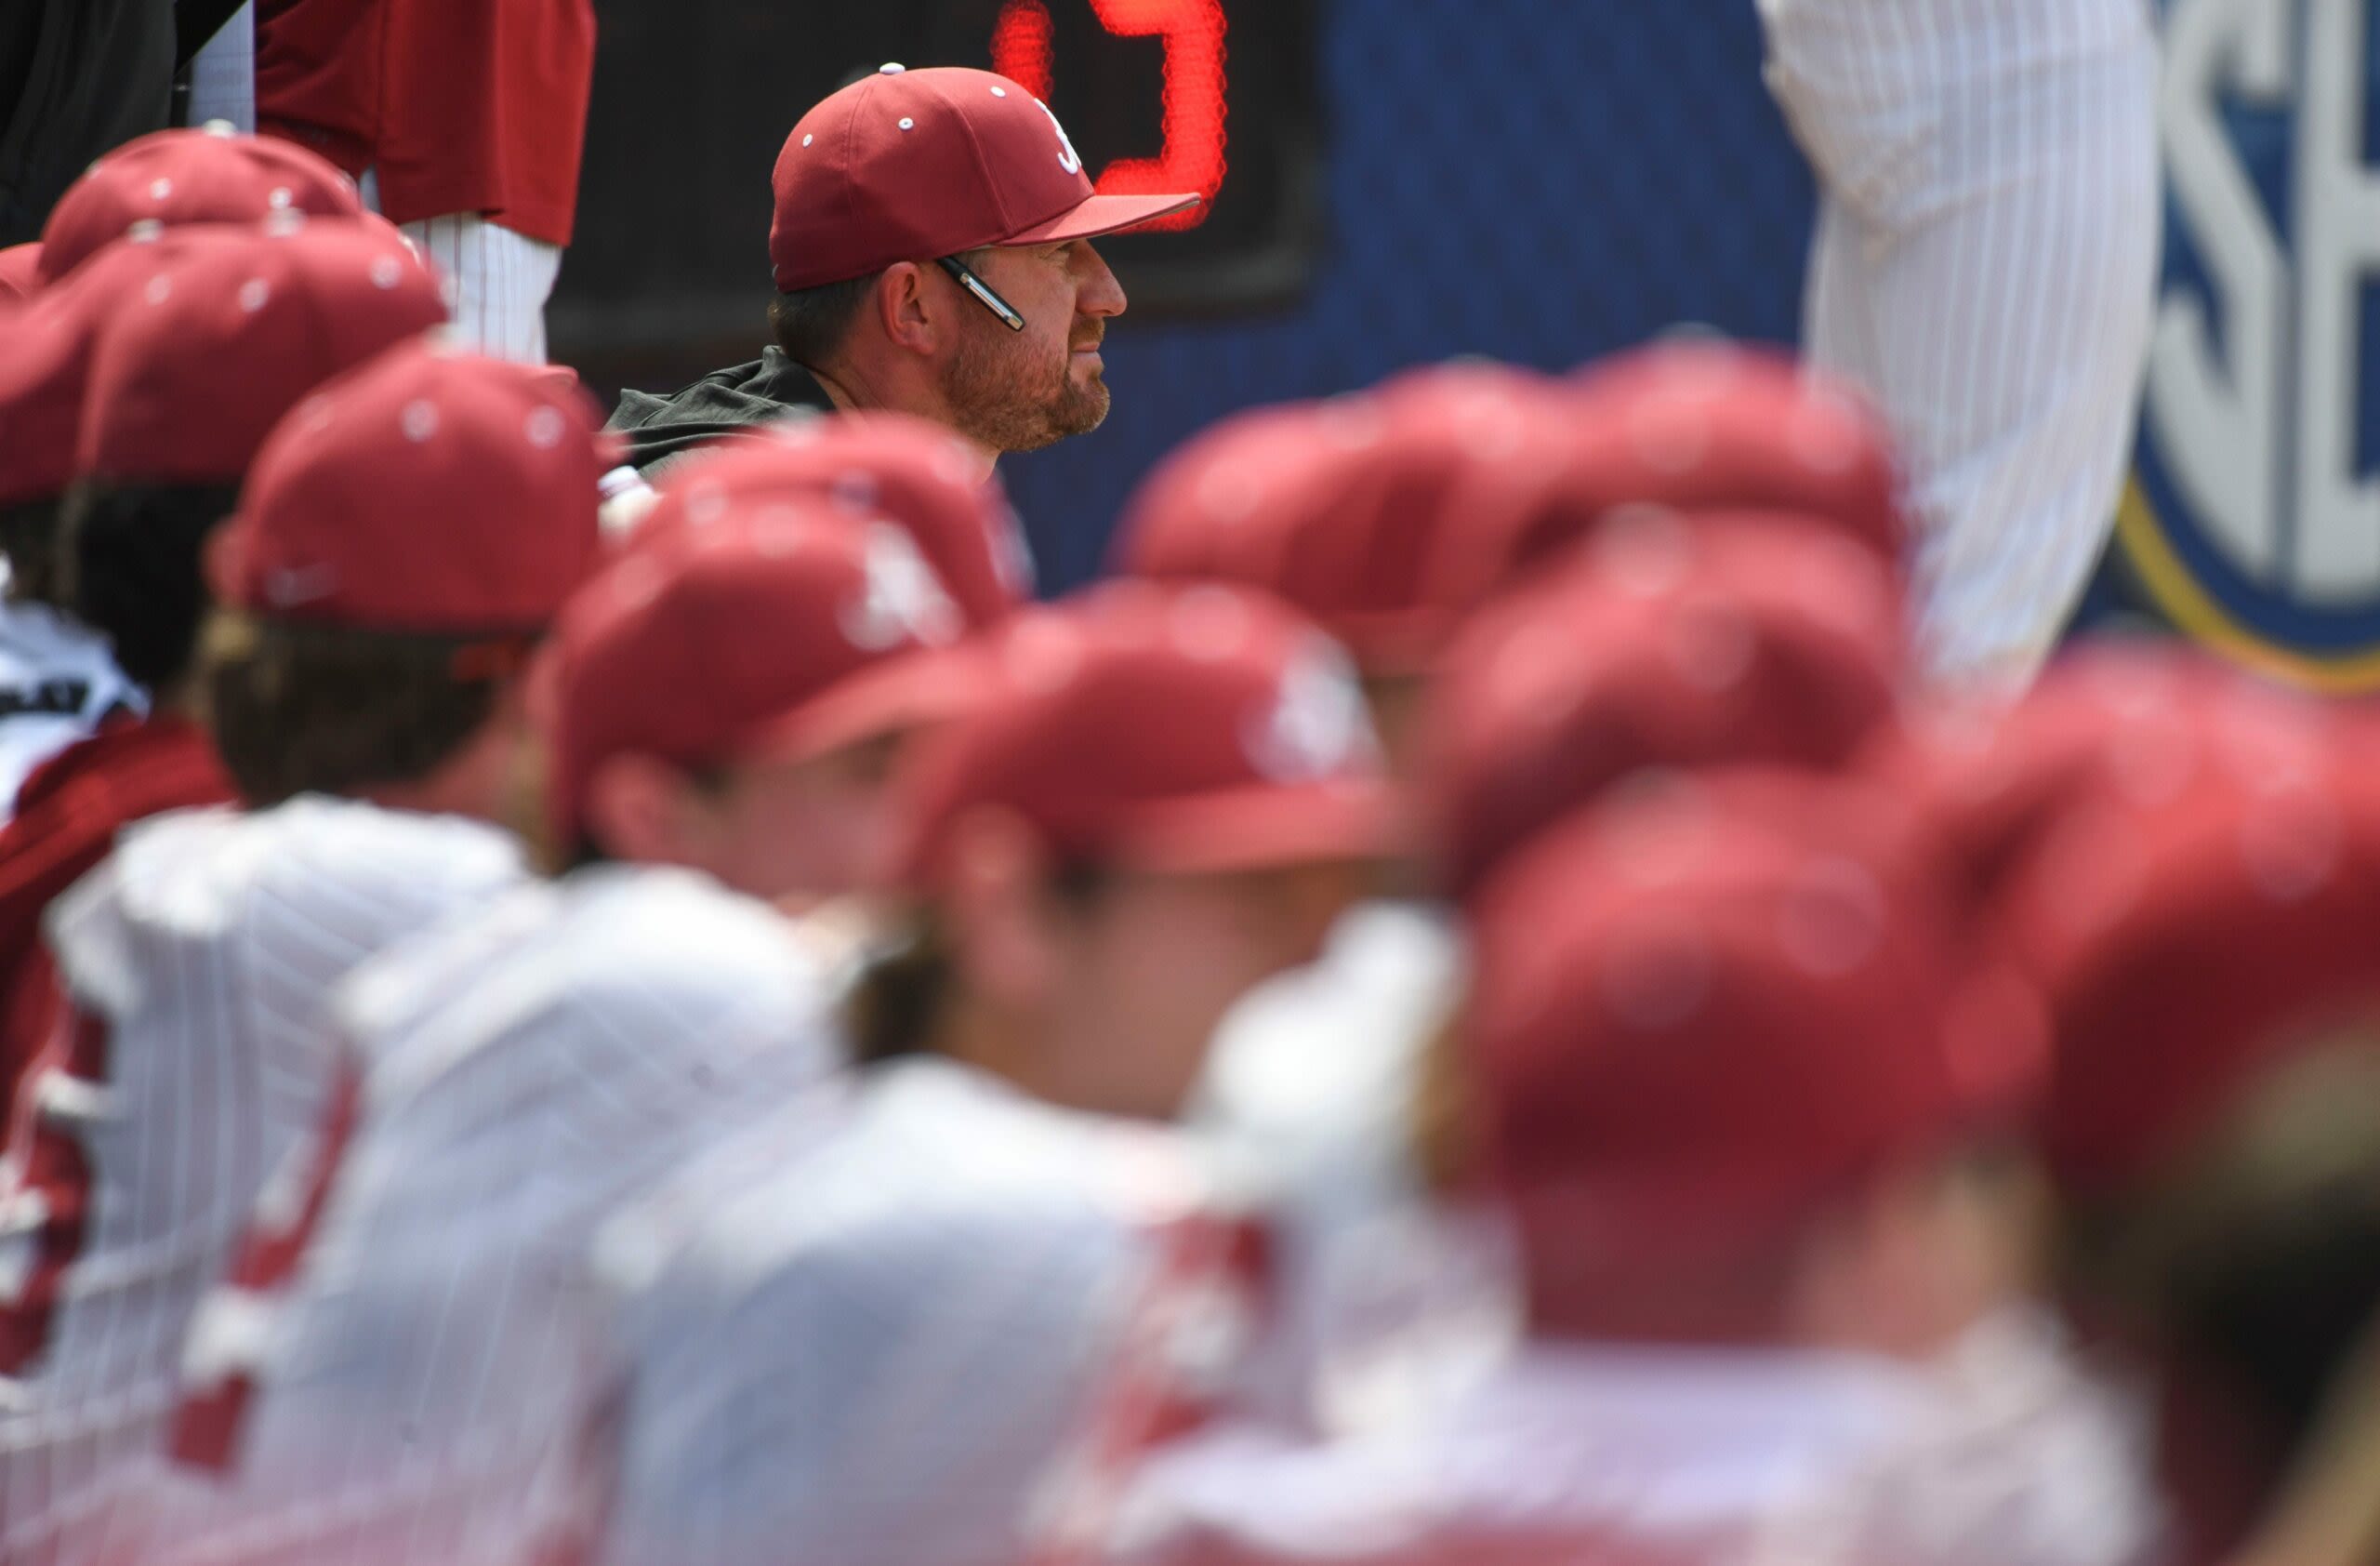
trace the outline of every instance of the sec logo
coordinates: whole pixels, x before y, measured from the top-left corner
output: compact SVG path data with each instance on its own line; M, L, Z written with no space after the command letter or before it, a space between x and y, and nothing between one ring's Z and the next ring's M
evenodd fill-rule
M2155 604L2183 630L2241 659L2328 689L2380 687L2380 128L2367 113L2378 71L2373 14L2380 0L2169 0L2160 125L2169 192L2165 261L2146 385L2137 466L2118 521L2120 546Z

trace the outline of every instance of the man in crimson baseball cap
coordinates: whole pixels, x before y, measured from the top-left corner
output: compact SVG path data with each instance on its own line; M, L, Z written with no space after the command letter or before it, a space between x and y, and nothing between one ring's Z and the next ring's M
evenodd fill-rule
M815 105L792 130L776 163L770 258L778 295L770 313L774 341L759 361L719 372L667 397L628 392L614 418L640 468L796 409L883 408L920 415L952 427L976 448L986 470L1001 452L1032 450L1097 427L1110 405L1098 349L1108 320L1125 310L1124 291L1089 242L1191 206L1196 194L1099 195L1055 115L1019 84L985 71L887 65Z
M1517 1350L1420 1422L1295 1448L1246 1428L1216 1431L1151 1466L1125 1559L1150 1562L1720 1561L2062 1562L2113 1566L2136 1559L2152 1521L2125 1421L2065 1358L2024 1292L2030 1205L1991 1147L1995 1112L2039 1070L2043 1037L2023 987L1969 975L1940 872L1884 795L1831 780L1777 776L1694 785L1589 812L1527 849L1494 880L1475 925L1476 990L1456 1042L1480 1130L1483 1194L1512 1221L1524 1281L1525 1336Z
M885 848L888 773L906 733L962 709L972 687L968 660L940 657L970 626L906 532L888 522L853 520L822 495L738 496L704 519L642 540L570 601L539 671L535 716L546 751L546 824L556 867L600 858L698 868L727 886L787 905L859 891L874 878Z
M83 620L110 636L125 670L163 704L178 703L207 599L199 564L204 538L232 508L238 486L268 432L298 400L323 381L447 320L439 284L393 228L368 215L352 220L262 226L201 225L172 231L139 250L139 263L93 338L83 411L73 450L77 479L60 515L69 605Z
M0 553L7 559L5 596L0 603L0 820L12 811L19 789L37 764L86 734L104 715L119 708L137 710L146 702L137 684L126 678L104 637L81 623L68 609L60 567L58 511L73 473L73 455L93 344L99 327L121 308L148 248L126 241L58 286L43 290L13 311L0 310Z
M315 383L444 318L437 285L394 232L349 222L271 236L254 227L192 225L145 243L121 241L48 290L32 312L38 339L28 355L36 430L87 465L60 511L56 553L65 603L78 620L108 638L123 673L147 688L147 706L60 751L26 783L18 816L0 835L0 975L14 980L0 1025L0 1059L23 1060L44 1037L55 994L38 942L39 920L57 896L107 855L125 824L184 805L217 803L231 791L213 748L198 725L191 664L208 597L199 558L271 424ZM23 476L58 459L19 434L7 465ZM84 417L70 419L57 394L71 387Z
M2063 1283L2079 1314L2156 1394L2164 1476L2188 1559L2302 1559L2307 1534L2370 1540L2374 1431L2360 1414L2380 1307L2380 1221L2368 1194L2380 1185L2380 965L2363 935L2380 917L2380 805L2362 715L2318 703L2281 722L2209 677L2167 679L2162 693L2185 711L2101 707L2098 744L2069 726L2085 709L2057 675L2011 715L2016 757L1974 759L2038 816L1993 887L1996 921L2043 987L2056 1031L2042 1138L2064 1205ZM2025 710L2043 696L2060 696L2053 721L2028 726ZM2066 776L2046 798L2044 766ZM2135 678L2133 698L2157 688Z
M526 873L519 840L500 824L522 789L525 706L519 671L562 602L597 563L597 479L608 456L590 401L527 368L414 342L401 342L305 394L255 450L232 515L209 536L205 564L215 602L192 684L245 810L185 810L111 834L105 856L54 908L43 936L65 992L108 1020L109 1137L87 1144L88 1199L112 1214L107 1230L56 1237L44 1254L75 1260L71 1289L50 1266L0 1316L0 1353L55 1413L16 1453L63 1477L42 1508L72 1533L81 1519L122 1514L171 1425L183 1335L203 1290L229 1269L236 1220L332 1098L331 997L352 967L430 923L520 883ZM252 323L259 357L280 358L408 319L395 303L418 273L379 287L369 254L345 249L310 278L289 250L189 289L193 352L213 350L218 311ZM244 1128L195 1181L151 1181L140 1174L146 1149L187 1145L226 1123ZM90 1066L50 1055L21 1110ZM174 1235L182 1262L163 1273L135 1263ZM210 429L236 453L256 438L235 417ZM184 271L155 308L162 312L201 273ZM160 445L160 462L206 456ZM87 1430L112 1437L94 1454ZM126 766L120 788L147 779Z
M1312 960L1329 925L1360 884L1355 868L1389 848L1392 821L1377 750L1343 654L1309 624L1266 598L1217 585L1171 588L1130 581L1012 619L979 648L986 690L903 761L893 880L919 901L912 940L863 982L860 1050L873 1058L924 1051L957 1057L1068 1108L1163 1119L1179 1113L1223 1010L1262 979Z

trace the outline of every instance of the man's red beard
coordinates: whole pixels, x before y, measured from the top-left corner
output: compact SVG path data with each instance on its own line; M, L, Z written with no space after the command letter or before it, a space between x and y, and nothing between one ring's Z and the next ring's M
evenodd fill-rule
M998 452L1030 452L1097 428L1109 411L1110 393L1100 372L1093 370L1086 382L1078 384L1073 378L1074 349L1097 346L1104 338L1104 322L1078 325L1054 370L1037 357L1036 346L987 319L966 337L945 371L942 389L959 432Z

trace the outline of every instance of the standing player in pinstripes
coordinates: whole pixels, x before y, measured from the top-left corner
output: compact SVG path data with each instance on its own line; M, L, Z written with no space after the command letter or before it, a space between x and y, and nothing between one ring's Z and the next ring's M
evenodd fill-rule
M593 70L596 20L589 0L257 0L254 26L255 124L262 130L314 149L361 180L368 201L405 231L453 285L456 325L466 341L493 355L539 364L546 358L545 306L571 236Z
M377 800L305 799L254 814L184 812L137 829L53 908L46 933L68 1011L20 1108L7 1168L5 1241L16 1284L0 1307L9 1401L0 1412L0 1558L71 1563L119 1559L134 1499L145 1493L178 1387L180 1347L192 1309L221 1269L265 1175L315 1116L330 1075L321 1009L330 983L377 947L522 878L518 845L491 825L509 784L512 670L522 644L593 562L599 452L592 406L556 401L532 371L400 346L289 415L258 455L236 516L215 532L209 561L218 604L199 668L225 764L250 803L267 805L303 791ZM271 320L279 296L308 324L369 300L314 301L277 272L252 320ZM189 269L174 290L204 309L240 310L241 285ZM219 345L182 320L164 338L219 367Z
M1769 45L1768 80L1820 179L1822 201L1805 308L1805 346L1817 365L1853 378L1875 395L1904 447L1924 532L1913 563L1921 650L1937 675L2016 688L2030 681L2065 625L2105 544L2131 449L2150 327L2161 215L2156 123L2157 45L2148 0L1759 0Z
M883 529L839 513L829 497L745 498L658 532L572 601L540 677L553 837L575 858L620 857L518 893L359 970L338 1003L353 1082L284 1199L260 1202L251 1244L192 1327L176 1478L145 1559L153 1562L522 1562L561 1524L580 1387L582 1262L596 1225L724 1130L817 1084L845 1058L832 1015L841 966L816 934L721 883L800 901L850 890L882 794L864 759L966 685L950 678L930 638L964 624L914 551L887 551ZM715 776L698 797L657 798L663 772ZM663 844L654 816L681 821L676 851ZM658 867L669 857L716 868L718 877Z

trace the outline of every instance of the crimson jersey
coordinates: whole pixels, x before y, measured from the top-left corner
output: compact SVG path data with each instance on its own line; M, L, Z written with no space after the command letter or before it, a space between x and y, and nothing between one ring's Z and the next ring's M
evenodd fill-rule
M161 1443L177 1392L181 1346L192 1308L220 1271L267 1174L319 1115L330 1068L324 1006L332 986L367 954L520 879L521 856L510 836L480 824L311 797L248 816L219 809L178 813L130 829L112 856L51 907L46 931L65 1002L59 1029L27 1076L0 1174L0 1559L94 1562L121 1557L116 1542Z
M787 920L686 871L605 866L518 890L356 973L337 1003L348 1085L326 1103L319 1132L261 1198L241 1254L192 1326L170 1479L160 1487L143 1561L459 1565L532 1559L571 1509L565 1485L586 1345L585 1252L601 1219L717 1136L828 1079L843 1055L830 1010L838 991Z

